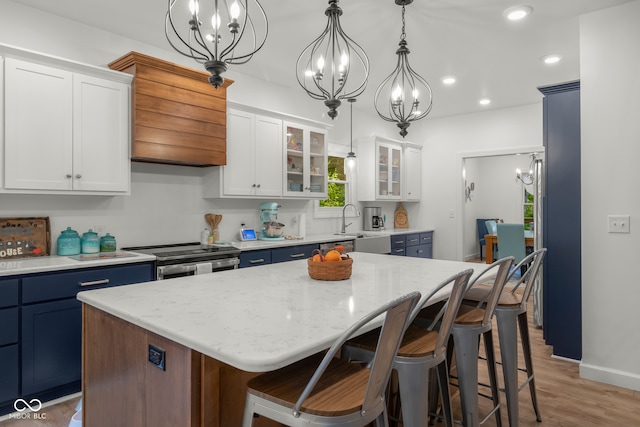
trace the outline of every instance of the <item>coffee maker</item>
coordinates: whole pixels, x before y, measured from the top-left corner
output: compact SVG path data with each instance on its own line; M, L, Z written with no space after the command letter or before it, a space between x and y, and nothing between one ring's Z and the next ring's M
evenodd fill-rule
M384 228L384 223L381 210L381 207L365 207L364 209L363 222L364 220L363 228L365 231L369 231L380 230Z

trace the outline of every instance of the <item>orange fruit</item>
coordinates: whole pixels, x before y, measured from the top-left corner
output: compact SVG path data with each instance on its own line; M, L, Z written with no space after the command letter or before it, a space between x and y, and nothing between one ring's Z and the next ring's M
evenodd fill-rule
M324 261L323 256L320 254L315 254L314 256L313 254L312 261L315 262L320 262Z
M325 261L341 261L341 255L339 251L335 250L330 250L325 256Z
M338 251L342 254L344 254L345 250L343 246L341 245L335 245L334 249Z

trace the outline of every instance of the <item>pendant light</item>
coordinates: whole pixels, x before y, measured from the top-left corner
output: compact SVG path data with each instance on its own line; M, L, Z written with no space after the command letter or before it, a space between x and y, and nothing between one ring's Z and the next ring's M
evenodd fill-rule
M329 0L329 5L325 12L328 19L327 25L321 35L305 48L298 58L296 66L296 73L298 82L310 97L319 100L324 100L324 104L329 108L328 115L333 119L338 115L337 109L341 104L341 100L358 97L364 90L368 81L369 69L369 60L363 49L344 32L339 20L343 12L338 5L338 0Z
M356 156L353 150L353 103L356 102L356 98L349 98L348 101L350 104L350 150L346 158L347 162L347 166L352 172L355 168L356 164Z
M427 81L415 72L409 64L408 56L410 52L406 41L405 24L405 6L410 4L414 0L395 0L396 4L402 6L402 29L399 46L396 52L398 58L396 68L380 85L376 91L374 101L375 108L381 118L387 121L395 122L400 129L400 134L403 138L408 134L407 129L413 121L425 118L432 109L432 91Z
M268 21L264 10L257 0L220 0L168 0L168 8L165 19L165 35L172 48L183 55L189 57L202 64L211 75L208 80L216 89L225 82L222 75L227 69L227 64L243 64L249 61L257 51L261 49L266 40L268 32ZM226 28L220 24L226 23Z

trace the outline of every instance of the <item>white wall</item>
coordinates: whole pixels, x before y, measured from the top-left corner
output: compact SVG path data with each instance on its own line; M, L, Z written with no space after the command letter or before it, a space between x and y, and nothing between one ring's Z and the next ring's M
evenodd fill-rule
M581 20L581 143L582 181L582 303L583 357L580 369L581 376L634 389L640 391L640 337L637 314L640 295L636 267L640 244L640 199L638 195L637 182L632 175L637 169L640 156L640 91L638 42L640 38L640 0L628 4L583 16ZM631 234L608 234L607 229L607 216L613 214L631 215Z

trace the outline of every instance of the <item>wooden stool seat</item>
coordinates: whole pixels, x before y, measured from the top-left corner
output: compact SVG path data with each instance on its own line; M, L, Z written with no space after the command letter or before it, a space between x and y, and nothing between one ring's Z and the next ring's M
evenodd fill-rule
M300 409L307 413L324 416L338 416L357 412L361 407L369 377L369 370L359 365L346 362L339 359L333 359L329 366L309 397ZM324 354L319 354L300 361L281 369L258 376L248 382L248 392L286 407L292 408L319 365Z
M522 300L522 291L518 290L514 293L511 292L507 284L500 296L497 305L500 306L517 306L521 304ZM491 290L491 285L480 284L472 287L465 296L465 301L477 303L484 300Z
M407 357L423 357L433 355L436 345L438 335L438 331L428 331L412 324L406 330L398 352L398 356ZM375 351L379 331L372 331L349 341L349 345L353 347L369 351Z

